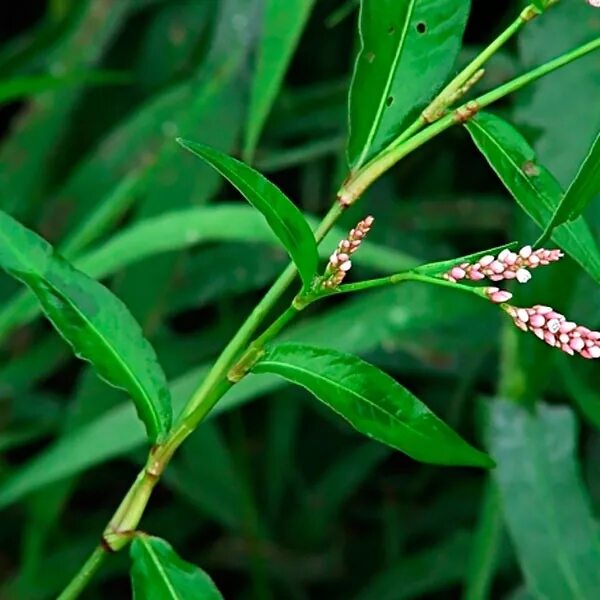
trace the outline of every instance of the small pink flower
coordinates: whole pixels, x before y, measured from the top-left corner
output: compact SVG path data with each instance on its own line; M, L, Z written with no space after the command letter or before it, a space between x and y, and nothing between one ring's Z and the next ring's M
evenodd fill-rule
M600 0L587 0L589 5L596 8L600 8Z
M350 231L347 238L340 241L337 248L330 257L321 286L328 288L334 288L340 285L345 277L346 273L350 270L352 265L350 257L359 247L362 241L369 232L374 221L373 216L368 216L357 224L355 228Z
M560 349L571 356L577 353L583 357L589 359L600 358L600 333L566 320L564 316L547 306L537 305L530 308L518 308L507 304L505 310L512 318L515 325L524 331L529 331L549 345Z
M496 287L489 287L485 289L485 293L492 302L500 304L508 301L512 298L512 294L508 291L502 290Z
M560 249L547 250L542 248L534 251L530 246L525 246L517 254L505 248L495 257L491 255L485 255L473 264L465 263L454 267L444 275L445 279L454 282L466 279L473 281L478 281L486 277L495 282L515 279L520 283L527 283L531 278L530 269L534 269L541 265L547 265L558 260L564 256Z

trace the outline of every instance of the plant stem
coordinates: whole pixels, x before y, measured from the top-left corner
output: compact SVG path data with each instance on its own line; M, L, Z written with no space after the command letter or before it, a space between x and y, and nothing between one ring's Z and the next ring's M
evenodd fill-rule
M331 290L326 290L310 300L312 302L325 296L362 291L369 289L387 286L409 281L416 281L446 287L473 294L486 299L485 288L477 287L473 287L453 282L440 278L417 273L413 271L407 271L385 277L362 281L350 284L342 285L335 289Z
M390 146L389 150L399 146L416 133L424 126L433 122L443 115L444 110L461 97L461 90L482 68L484 64L528 22L540 13L532 4L523 9L517 18L494 40L445 86L428 106L424 109L419 118L412 123Z
M57 600L75 600L85 588L108 554L102 546L97 546L93 552L72 580L59 596Z
M296 270L291 263L284 271L252 312L221 354L203 383L193 395L181 414L173 429L163 444L157 446L151 450L145 467L138 475L105 530L103 539L113 550L118 550L127 544L132 533L138 525L154 487L176 450L233 384L227 377L228 372L255 332L295 278ZM99 564L96 550L90 557L80 572L64 591L70 590L70 596L61 596L61 600L74 600L83 589ZM283 314L254 341L254 346L264 344L280 330L298 311L290 306ZM336 201L314 232L317 242L321 241L339 218L344 208ZM88 563L94 565L86 579L77 584L81 574Z
M479 110L493 103L515 91L557 69L595 50L600 48L600 37L599 37L544 64L514 79L467 103L434 123L405 142L396 146L394 142L378 156L373 159L362 168L340 189L339 196L348 205L352 204L377 179L401 159L439 134L454 125L465 121L465 114L472 116Z
M197 416L191 417L197 412L203 417L209 411L217 400L211 399L207 400L214 386L225 379L228 371L237 357L248 343L255 332L294 280L296 273L295 268L291 263L280 276L255 308L223 351L215 363L203 383L193 395L182 412L179 420L184 421L189 418L191 422L197 421ZM336 201L315 231L315 238L318 244L335 223L343 211L343 207Z

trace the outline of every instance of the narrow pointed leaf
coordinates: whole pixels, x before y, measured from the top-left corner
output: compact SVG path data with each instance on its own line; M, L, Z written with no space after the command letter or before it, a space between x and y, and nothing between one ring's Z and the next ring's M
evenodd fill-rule
M492 255L496 256L505 249L514 249L518 246L518 242L511 242L506 244L453 259L430 263L419 266L414 269L416 272L428 275L440 275L447 272L453 267L466 262L473 263L486 255Z
M307 389L326 405L345 419L360 432L405 453L415 459L424 462L443 465L458 465L484 467L493 467L493 462L488 456L472 447L437 417L421 402L406 389L385 373L355 356L328 349L300 344L287 343L271 348L252 369L254 373L273 373Z
M450 73L457 57L470 7L470 0L362 0L359 23L361 42L361 50L357 58L350 93L348 159L351 169L356 170L382 150L414 119L443 84Z
M64 87L82 85L112 85L128 83L129 79L124 73L105 71L90 71L77 73L64 77L49 75L36 75L10 78L0 83L0 103L6 103L41 94L48 91L60 89Z
M217 205L190 208L166 213L135 223L73 261L76 267L94 279L102 279L144 259L165 253L214 242L254 242L277 243L277 239L260 214L244 204L221 203ZM397 271L415 266L418 262L414 258L393 249L366 240L361 246L361 265L383 272ZM38 314L38 307L34 298L25 292L4 305L0 310L0 341L17 326L25 324ZM330 248L346 235L346 231L334 226L319 249L321 258L326 260L331 252ZM317 219L307 216L308 221L316 226Z
M297 207L272 183L259 173L247 165L210 147L182 139L177 140L182 146L208 163L235 186L251 205L261 212L276 235L286 249L297 268L305 288L309 288L317 271L318 253L314 236L308 224Z
M212 580L202 569L181 559L167 542L159 538L145 535L136 536L131 545L130 554L133 562L131 572L133 595L134 600L223 600L222 596Z
M74 268L54 251L51 245L4 213L0 212L0 266L11 275L27 285L37 298L45 314L60 334L71 344L77 356L92 363L100 377L116 387L126 390L130 395L145 426L150 440L154 442L169 429L171 422L171 404L165 376L150 345L144 337L141 329L122 302L105 287Z
M538 163L534 151L518 131L510 124L497 116L487 113L482 113L475 118L469 121L466 126L475 143L519 205L540 228L544 228L551 220L554 212L559 205L563 192L560 185L548 170ZM600 253L588 226L581 216L574 221L562 224L553 232L552 239L598 282L600 282Z
M283 3L279 0L267 0L263 9L263 24L251 94L247 120L248 125L245 133L244 152L245 161L251 162L262 128L281 85L286 71L315 0L288 0Z
M530 591L534 597L555 600L570 598L586 599L600 597L600 537L577 466L576 422L573 413L567 407L555 407L539 404L533 413L523 407L504 401L495 401L491 408L490 429L490 447L497 464L494 476L499 488L503 514Z
M589 151L576 176L562 199L544 233L544 238L548 236L554 228L567 221L573 220L580 216L589 203L600 194L600 132Z

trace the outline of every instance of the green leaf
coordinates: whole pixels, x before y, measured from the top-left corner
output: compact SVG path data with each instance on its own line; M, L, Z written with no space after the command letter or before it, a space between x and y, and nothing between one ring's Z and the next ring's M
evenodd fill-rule
M158 363L155 353L123 303L106 288L75 269L54 251L47 242L4 213L0 212L0 266L11 275L26 284L36 296L44 312L57 330L72 346L77 356L92 363L100 377L112 385L127 391L136 405L139 416L144 423L150 440L154 442L169 429L171 422L171 404L165 376Z
M470 0L363 0L361 4L360 21L361 50L357 58L350 91L349 108L350 135L348 145L348 160L352 169L356 170L386 147L409 124L443 84L450 73L460 50L462 37L470 7Z
M263 9L263 24L251 92L244 143L244 161L251 162L263 126L283 80L284 75L313 6L315 0L287 0L284 4L279 0L267 0Z
M74 260L75 266L91 277L99 279L109 276L128 266L140 261L160 254L218 241L239 242L257 242L276 243L277 239L262 217L251 207L238 204L219 203L219 205L193 208L166 213L156 217L143 220L121 231L107 241ZM394 272L415 266L419 262L412 257L367 240L361 246L361 265L383 272ZM36 300L26 294L18 296L0 310L0 340L17 326L25 324L39 313ZM332 249L347 232L335 226L320 247L321 258L327 259ZM317 219L306 216L309 223L316 225Z
M261 212L295 263L305 288L309 288L317 271L318 255L316 243L311 229L299 210L278 188L259 173L243 163L216 150L207 146L179 138L177 141L185 148L205 161L230 181L255 208Z
M486 255L492 255L497 256L503 249L514 249L518 246L518 242L512 242L506 244L453 259L430 263L417 267L414 270L419 273L433 276L445 273L455 266L465 262L473 263Z
M556 210L542 237L546 238L552 231L556 227L567 221L572 221L581 215L586 207L600 192L600 132L591 147L575 178L572 182Z
M133 562L131 572L133 595L134 599L143 600L224 600L211 578L200 568L181 559L167 542L159 538L145 535L138 535L132 541L130 553Z
M520 206L540 228L544 228L550 221L554 212L558 206L563 193L561 187L548 170L538 163L534 152L527 142L516 129L499 117L488 113L482 113L467 122L466 126L475 143ZM553 232L552 239L597 281L600 282L600 254L593 237L585 221L581 217L572 222L561 225Z
M92 71L88 72L74 73L65 76L39 75L16 77L0 82L0 103L5 103L32 96L52 90L58 90L67 86L84 85L111 85L127 83L129 79L124 73L105 71Z
M243 520L243 488L235 468L234 461L226 441L220 431L217 422L205 422L194 431L178 452L162 477L166 486L186 499L203 514L208 515L211 519L225 527L234 530L242 526ZM199 460L199 457L210 457L210 460Z
M398 563L376 574L373 578L357 596L355 600L399 600L420 599L432 595L447 596L443 593L448 587L457 585L464 579L467 568L465 557L469 550L471 539L467 532L459 530L451 535L438 541L423 550L404 555Z
M592 516L588 499L579 474L576 459L576 422L569 408L538 404L533 413L523 407L504 401L495 401L491 407L490 430L490 447L497 464L494 476L499 488L504 517L529 588L535 597L560 600L567 598L587 599L600 597L600 544L597 525Z
M20 120L19 133L8 138L0 147L0 207L16 216L35 214L44 193L55 176L55 159L56 150L64 140L73 118L73 112L85 89L79 87L64 87L35 98L24 110ZM98 6L105 6L97 1L83 0L74 11L75 21L62 38L55 49L44 58L50 61L45 70L51 70L51 64L60 64L64 73L89 71L98 60L119 30L126 17L130 7L129 0L112 5L110 10L98 10ZM90 188L86 190L88 198Z
M389 376L373 366L352 355L313 346L289 343L273 347L265 353L251 370L255 373L273 373L307 389L326 405L345 419L360 432L405 453L415 459L424 462L443 465L458 465L484 467L493 467L493 461L485 454L473 448L439 419L422 403L407 390Z
M535 148L540 160L555 176L565 189L569 186L593 141L596 133L600 128L600 112L595 102L591 101L598 89L599 79L596 53L592 53L570 64L568 68L560 69L538 80L516 96L512 112L517 123L535 134ZM587 42L598 34L597 13L586 1L564 0L557 4L541 18L535 19L522 29L517 40L520 69L528 70L544 63L559 55ZM568 100L569 110L560 110L565 90L569 90ZM564 26L568 23L578 25L573 27Z
M348 301L342 306L292 327L281 336L283 340L318 345L331 344L341 351L367 353L391 342L398 347L414 348L414 341L453 322L458 324L445 339L454 341L468 337L462 325L467 318L474 324L483 323L481 334L473 340L479 350L484 340L488 340L496 312L493 308L473 297L466 297L459 302L448 302L443 291L431 286L416 286L406 285L382 289ZM87 425L55 441L2 482L0 486L0 509L42 486L83 471L125 454L142 446L144 442L143 430L130 403L123 403L109 410ZM210 414L212 418L268 393L282 389L284 381L277 377L248 375L221 400ZM171 383L174 413L178 414L198 385L207 375L210 365L204 365L188 372ZM453 361L452 356L437 354L434 360Z
M576 363L565 356L559 356L557 358L562 377L563 384L566 392L590 425L600 430L600 394L597 386L590 381L591 377L587 377L587 364L581 365Z

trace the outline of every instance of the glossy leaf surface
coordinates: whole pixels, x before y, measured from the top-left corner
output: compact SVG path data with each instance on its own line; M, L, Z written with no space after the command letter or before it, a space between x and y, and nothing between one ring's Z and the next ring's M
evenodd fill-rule
M437 417L419 400L389 376L373 366L350 354L344 354L337 351L300 344L282 344L267 351L252 369L254 373L273 373L307 389L326 405L345 419L360 432L407 454L417 460L434 464L491 467L494 463L489 457L469 445Z
M154 442L169 429L171 422L171 404L165 376L150 345L144 337L142 331L123 303L104 286L83 274L54 252L49 243L4 213L0 213L0 264L9 274L26 284L35 295L48 319L71 346L79 357L92 363L99 376L111 384L127 391L136 405L139 416L145 424L149 439Z
M347 153L350 166L355 171L386 147L414 119L443 84L451 71L458 54L470 6L470 0L362 0L359 23L362 48L357 58L350 92L349 111L350 134Z
M600 134L598 134L575 178L566 192L554 214L550 223L547 227L547 231L552 231L553 228L567 221L573 220L580 216L590 202L600 194Z
M576 459L576 425L574 416L568 408L539 405L533 413L513 403L496 400L491 407L490 448L497 465L493 475L499 487L503 513L529 588L535 597L556 600L567 598L594 598L600 596L600 543L597 526L590 511L589 502L579 474Z
M443 327L449 320L461 323L468 319L485 324L484 337L489 338L490 320L495 313L484 303L473 297L466 297L459 302L449 303L435 286L405 286L386 288L351 300L336 310L329 310L319 317L300 323L281 335L282 340L320 345L328 344L343 352L367 353L391 341L409 346L420 336L433 329ZM86 470L140 447L144 441L143 431L131 405L127 403L121 403L80 429L58 440L33 458L0 485L0 508L14 502L44 485ZM247 376L229 392L210 414L209 418L233 409L264 394L281 389L285 383L280 377ZM208 374L209 364L182 375L171 384L174 414L178 414L199 383Z
M134 600L224 600L211 578L200 568L181 559L167 542L159 538L145 535L135 537L132 543L130 552L133 563L131 573Z
M121 231L116 235L73 261L76 267L91 277L102 279L144 259L169 252L215 242L254 242L277 243L277 238L259 213L250 207L241 204L223 203L218 205L174 211L141 221ZM383 272L393 272L414 266L419 263L412 257L387 247L366 240L361 246L361 265ZM16 327L26 323L38 314L38 305L33 298L26 294L18 296L0 309L0 340ZM334 245L348 233L335 226L320 246L320 257L326 261ZM316 219L306 216L309 223L316 225Z
M522 135L510 124L497 116L487 113L483 113L468 122L466 126L475 143L519 205L539 227L544 228L550 221L554 212L558 206L563 193L561 187L551 173L538 163L534 152ZM563 224L554 231L552 239L598 282L600 282L600 253L588 226L581 217L574 221Z
M244 156L246 161L250 162L267 116L282 83L285 73L314 3L314 0L287 0L283 3L279 0L267 0L264 5L262 34L257 54L257 61L252 85L244 147Z
M255 208L261 212L278 238L286 249L296 266L305 287L309 288L317 271L318 253L314 236L308 224L297 207L273 184L259 173L245 164L210 147L190 141L178 139L179 143L185 148L205 161L230 181Z

